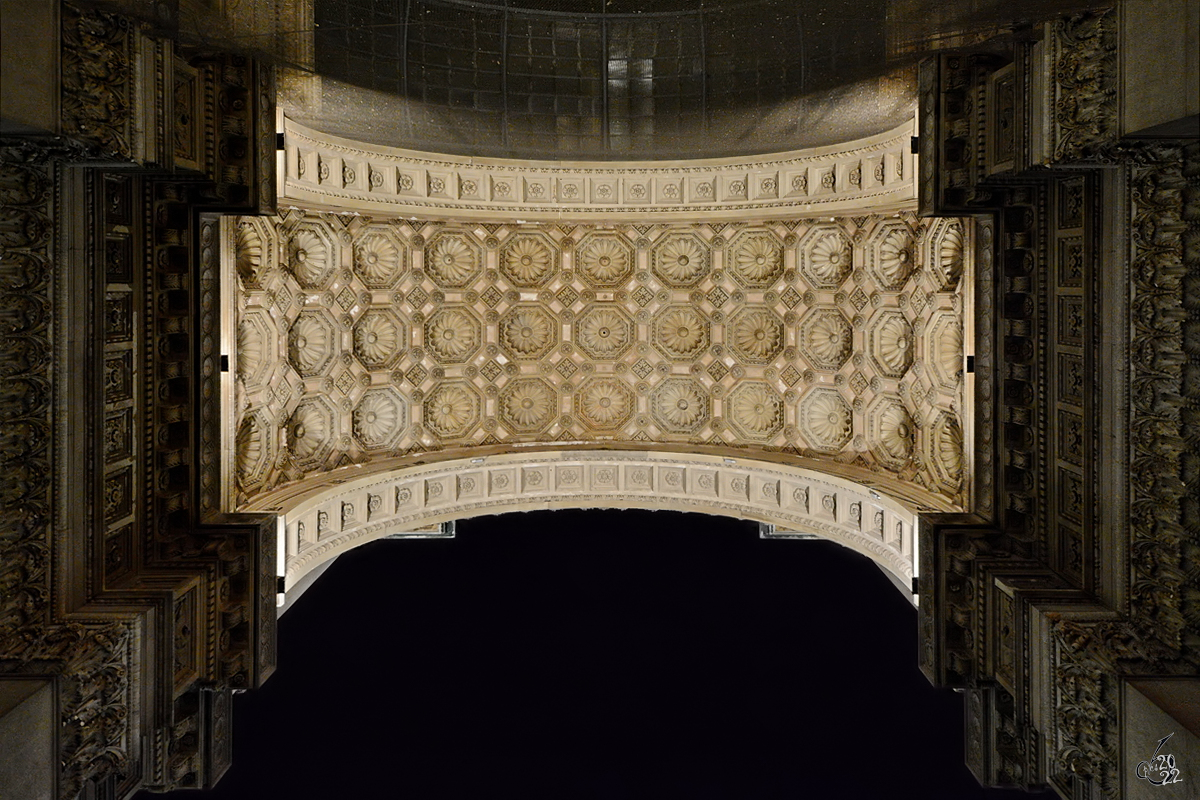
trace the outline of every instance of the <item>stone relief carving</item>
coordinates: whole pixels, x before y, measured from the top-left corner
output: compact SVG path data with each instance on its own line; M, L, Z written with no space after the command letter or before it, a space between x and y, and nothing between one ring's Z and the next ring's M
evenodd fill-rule
M837 289L844 283L852 268L851 249L844 233L838 227L817 227L808 235L800 250L800 269L803 274L815 288Z
M589 162L572 165L455 157L369 145L313 131L286 119L284 202L351 209L368 214L435 216L484 220L557 220L567 204L574 218L622 219L637 222L650 218L695 220L699 218L737 220L892 211L910 208L916 196L909 140L915 132L914 120L907 121L893 130L833 148L770 155L741 160L701 160L690 162L685 175L676 167ZM474 191L454 191L469 185Z
M891 291L897 291L903 289L915 265L914 246L915 242L911 231L902 223L886 223L881 225L873 236L869 252L871 254L870 265L881 288Z
M740 234L731 244L728 252L731 256L728 262L727 267L736 280L746 288L767 288L774 284L782 274L783 266L783 253L781 244L772 232L766 231L753 231Z
M424 343L439 362L449 364L460 363L466 360L476 352L482 343L482 325L472 311L465 307L451 306L436 311L426 322L424 332Z
M388 234L381 232L365 235L354 247L354 268L368 288L377 289L387 289L392 287L405 268L405 253Z
M577 224L458 226L290 211L259 222L262 253L297 251L293 239L326 244L330 260L314 291L303 287L293 269L261 265L255 285L241 284L239 299L239 409L232 430L266 438L250 455L254 476L237 481L241 499L344 463L368 463L386 452L415 457L435 449L492 444L603 440L654 442L660 435L703 447L749 446L790 456L822 458L898 476L955 504L966 489L936 465L929 431L938 411L963 408L961 317L963 285L943 290L935 268L915 270L900 292L884 289L871 267L881 228L905 232L911 252L923 262L940 251L933 237L946 235L946 221L901 216L785 223L615 226L603 229ZM375 445L382 433L366 434L360 404L366 391L392 387L407 404L407 420L387 447ZM801 404L814 388L828 388L845 400L853 436L807 431ZM296 459L289 424L301 402L326 398L333 418L328 439ZM817 287L804 264L816 240L842 246L848 272ZM471 258L467 282L452 287L424 258L446 241ZM881 396L900 402L914 427L907 448L895 436L899 421L882 426L868 417ZM763 265L775 278L752 288L734 274L736 257L758 248L771 256ZM394 280L362 268L362 258L372 248L394 261L385 241L398 247ZM600 269L601 242L611 271L584 275L585 255ZM683 278L676 255L703 265L697 275ZM240 251L235 245L228 255L230 271ZM907 351L897 350L902 333L909 338ZM286 457L259 455L272 448ZM458 386L443 398L440 388Z
M424 266L434 283L443 288L461 288L478 276L482 268L480 248L468 236L452 233L441 233L432 238L424 253Z
M366 449L387 449L394 446L407 424L407 406L402 396L392 386L365 391L352 416L354 434Z
M838 450L849 440L852 434L852 419L851 408L835 389L814 389L802 400L800 418L803 431L817 449Z
M608 234L590 234L580 245L576 251L575 262L580 272L591 285L598 287L613 287L625 281L632 269L633 254L628 242L616 235Z
M288 253L291 270L301 288L308 290L319 290L325 288L334 271L334 256L332 252L332 244L315 228L302 228L293 233Z

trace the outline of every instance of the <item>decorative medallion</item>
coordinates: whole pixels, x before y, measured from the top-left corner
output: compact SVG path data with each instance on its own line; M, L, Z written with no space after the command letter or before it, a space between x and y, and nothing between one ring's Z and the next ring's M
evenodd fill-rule
M480 248L469 235L461 233L442 232L431 238L424 251L424 269L434 283L443 288L462 288L477 278L482 270L482 254Z
M501 420L505 426L519 432L537 433L546 429L556 419L558 408L558 396L555 390L544 381L536 377L511 381L501 392L499 406Z
M499 261L500 271L516 286L533 288L543 285L556 270L556 253L545 237L540 234L518 233L509 238L500 255Z
M664 285L680 288L688 288L695 285L708 274L710 267L709 247L698 236L688 233L673 233L665 235L658 240L651 251L650 259L652 271Z
M768 288L778 280L783 271L783 249L778 237L768 231L745 231L737 236L731 243L726 254L726 268L738 283L749 289Z
M618 358L626 352L632 344L634 336L633 322L627 314L616 305L594 305L584 310L574 323L575 339L580 348L588 355L597 360L610 360Z
M853 333L850 323L838 308L814 308L801 320L799 340L800 349L811 363L814 368L829 371L837 371L844 365L851 355L853 343Z
M394 447L407 424L407 406L404 399L397 390L391 387L380 387L366 391L352 413L352 426L355 437L365 449L372 450L388 449Z
M683 434L693 433L701 428L710 417L709 400L704 388L696 381L688 378L667 378L655 389L650 398L650 411L655 421L665 432Z
M548 311L537 305L519 305L509 310L500 321L500 338L501 344L515 360L535 360L541 358L554 348L558 340L557 331L558 325Z
M829 388L818 388L810 391L808 395L802 400L799 411L799 422L804 435L815 449L829 451L839 451L850 441L852 434L852 411L849 405L837 390Z
M746 438L759 441L773 439L783 427L783 405L778 393L766 382L746 381L738 384L725 400L726 415L733 429Z
M625 282L632 272L634 259L632 250L627 240L617 234L595 233L589 235L582 240L575 253L575 266L580 275L590 284L599 288L615 287Z
M757 364L767 363L777 358L783 349L783 324L779 317L767 308L748 307L738 312L730 321L726 327L728 343L737 356L748 363Z
M956 490L961 484L963 474L964 444L962 429L957 417L949 411L939 411L929 428L928 439L928 453L938 479L948 488Z
M479 424L481 403L478 394L465 380L438 384L426 397L423 406L424 427L440 438L458 438L467 435Z
M293 459L302 469L315 469L321 465L332 448L337 436L333 409L322 398L309 398L299 404L290 418L287 429L287 445Z
M634 395L630 388L617 378L597 377L589 380L582 385L576 397L576 408L579 416L587 426L598 430L609 431L618 429L627 423L633 411Z
M463 363L471 358L482 343L482 325L476 316L465 306L448 306L434 312L425 323L425 344L439 362L448 364Z
M694 360L710 346L709 324L702 314L692 306L681 305L668 307L659 312L654 321L653 328L653 340L656 347L668 358L683 360Z

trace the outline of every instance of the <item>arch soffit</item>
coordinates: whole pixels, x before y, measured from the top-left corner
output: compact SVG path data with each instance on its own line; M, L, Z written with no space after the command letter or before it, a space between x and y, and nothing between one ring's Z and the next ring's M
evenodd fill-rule
M559 450L457 458L418 466L374 465L369 472L356 468L331 472L260 496L240 511L280 514L279 572L289 590L314 568L363 543L448 521L507 512L575 508L674 510L737 517L772 524L780 534L798 532L834 541L871 558L901 585L909 585L916 572L915 533L918 509L942 506L936 497L915 498L911 486L890 494L888 481L842 476L803 467L753 459L666 452L595 450Z

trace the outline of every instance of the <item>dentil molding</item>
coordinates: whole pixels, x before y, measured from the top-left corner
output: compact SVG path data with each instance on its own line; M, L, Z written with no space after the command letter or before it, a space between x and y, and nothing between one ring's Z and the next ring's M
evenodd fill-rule
M467 220L661 220L730 219L739 221L901 211L916 206L915 158L910 151L910 138L916 134L915 116L895 129L844 144L761 156L667 162L547 162L450 156L361 143L313 130L285 119L284 168L280 171L279 202L317 210Z

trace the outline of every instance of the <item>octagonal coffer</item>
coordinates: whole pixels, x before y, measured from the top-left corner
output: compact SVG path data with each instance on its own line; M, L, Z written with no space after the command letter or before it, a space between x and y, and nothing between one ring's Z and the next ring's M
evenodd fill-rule
M466 381L448 381L436 385L425 398L422 409L425 427L435 435L441 438L461 438L470 434L479 425L482 405L481 398L475 389Z
M784 267L783 245L779 238L770 230L745 230L736 235L731 241L725 252L725 268L735 281L748 289L765 289L776 283L783 273Z
M852 272L852 251L849 239L841 228L833 225L819 225L810 230L800 241L797 249L799 270L804 277L815 289L839 289Z
M479 350L483 340L483 330L481 321L470 308L464 305L448 305L433 312L426 321L424 327L424 343L437 361L446 364L466 363Z
M726 326L726 337L728 345L739 359L751 364L764 364L775 360L782 352L784 345L784 325L779 316L768 308L751 306L740 310L730 318Z
M814 388L802 399L799 410L798 420L802 433L814 449L830 452L840 451L851 440L853 428L853 414L849 404L835 388Z
M499 410L501 421L505 426L515 431L527 433L538 433L544 431L557 418L558 402L558 395L554 388L540 378L521 378L509 382L500 393Z
M408 424L408 409L406 401L394 387L379 387L366 390L352 412L352 426L354 435L365 450L385 450L395 447Z
M624 284L632 274L634 265L634 251L628 240L619 234L611 233L590 233L584 237L576 248L574 258L576 270L585 282L597 288L613 288Z
M814 368L834 372L840 370L850 357L853 347L853 332L850 323L837 307L822 307L811 309L800 321L799 346L801 351Z
M542 305L522 304L509 309L499 321L499 337L501 346L509 356L515 360L536 360L548 354L557 344L559 324L551 314Z
M635 337L635 329L633 321L626 311L616 304L597 304L585 308L574 322L574 335L577 346L593 359L604 361L620 358L633 344Z
M666 286L677 288L689 288L697 284L709 274L711 265L710 251L708 246L697 234L677 232L664 234L653 246L650 252L650 265L652 273Z
M393 310L384 308L371 308L363 314L355 326L353 332L353 346L355 355L367 370L389 369L399 361L408 347L409 326L405 320Z
M667 358L675 360L694 360L703 354L709 347L711 340L710 324L703 312L690 305L675 305L665 307L654 318L652 329L652 338L654 346Z
M595 377L582 384L576 395L576 413L585 426L600 431L614 431L624 426L631 418L634 408L634 394L628 385L618 378L612 377Z
M478 278L483 268L483 250L470 233L453 231L442 231L432 236L425 246L423 259L425 272L436 285L444 289L455 289L464 288Z
M759 381L745 381L737 385L729 394L724 402L725 413L729 424L738 433L746 439L764 441L774 438L782 429L784 417L783 403L778 393L768 383Z
M534 288L542 286L554 275L558 267L559 257L557 249L546 235L539 233L530 233L523 232L514 234L508 238L501 249L498 262L500 271L514 286L525 288Z
M318 291L327 287L337 268L336 254L332 239L322 227L315 225L302 225L291 234L286 250L287 265L300 287L308 291Z
M388 290L394 287L407 269L407 249L392 231L388 229L369 228L360 235L354 246L353 255L353 270L367 287L373 289Z
M702 385L694 379L678 377L673 377L665 380L654 389L650 396L650 409L652 418L664 432L679 434L691 434L701 429L710 419L710 403L707 393Z

